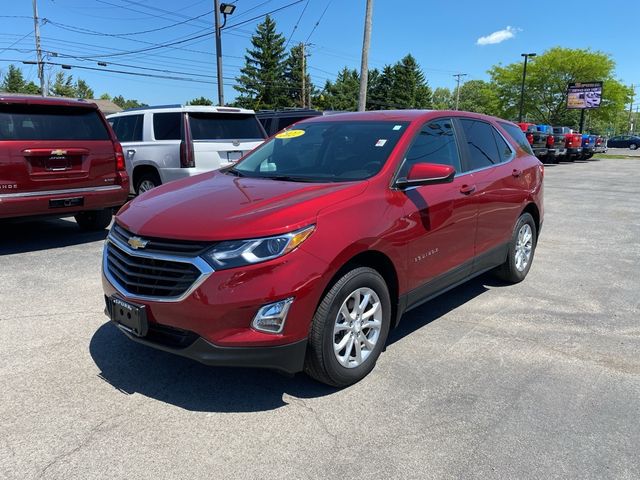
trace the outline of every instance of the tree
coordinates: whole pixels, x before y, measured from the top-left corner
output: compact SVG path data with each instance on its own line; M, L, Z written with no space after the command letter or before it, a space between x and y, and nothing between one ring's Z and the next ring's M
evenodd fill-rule
M368 86L367 105L368 109L377 110L391 108L389 104L394 75L393 67L389 65L386 65L381 73L376 69L370 71Z
M143 107L147 106L147 105L136 100L132 99L125 99L121 94L112 98L113 103L124 109Z
M247 50L245 57L245 66L240 70L241 75L236 78L237 84L234 88L240 93L235 103L244 107L256 109L274 109L289 105L288 87L285 80L285 50L284 46L285 40L284 36L276 31L275 21L267 14L264 21L257 26L256 32L251 38L252 48Z
M355 69L351 70L345 66L339 73L334 82L328 80L320 95L314 99L314 103L319 107L323 109L347 111L355 111L357 108L359 92L359 74Z
M303 44L299 44L292 47L285 62L285 77L287 84L286 94L289 100L289 106L295 106L302 107L307 104L308 99L313 93L313 86L310 75L307 72L307 60L305 59L304 69L305 87L304 94L302 91L303 65L302 57L303 53Z
M203 96L197 98L196 98L195 98L187 102L187 105L196 105L209 106L213 105L213 101Z
M408 54L393 66L393 79L389 99L390 103L397 108L414 108L421 109L430 108L432 103L431 100L432 93L421 70L414 57L410 54Z
M574 49L555 47L534 58L528 66L523 109L525 119L542 123L578 127L580 112L576 110L568 110L566 106L568 83L575 82L604 81L601 107L590 112L592 123L600 128L604 125L615 125L619 120L620 113L630 100L631 90L614 78L615 63L609 54L588 49ZM520 88L522 76L522 63L518 62L504 66L496 65L489 70L498 99L499 114L506 118L517 119L520 99Z
M78 79L75 84L75 97L82 99L93 99L95 95L94 91L92 90L84 80Z
M480 80L470 80L460 86L459 106L459 110L467 111L491 115L499 115L500 113L498 96L494 86L487 82ZM455 104L455 100L458 93L458 88L456 87L452 94L451 104Z
M452 92L446 87L438 87L433 91L432 100L433 108L437 110L448 110L454 108L455 97L452 96Z
M7 72L4 76L1 84L0 85L0 90L3 91L13 93L40 94L40 88L31 81L26 83L21 69L10 64Z
M99 98L102 100L112 100L112 99L111 95L107 93L103 93Z
M76 89L73 83L73 79L72 75L67 75L62 71L56 72L55 80L53 85L50 89L50 94L54 96L65 97L76 97Z

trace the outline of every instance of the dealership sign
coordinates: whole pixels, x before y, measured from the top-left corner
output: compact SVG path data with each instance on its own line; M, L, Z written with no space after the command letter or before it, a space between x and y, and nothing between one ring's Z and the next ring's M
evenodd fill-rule
M602 95L603 82L591 82L587 83L569 83L567 94L567 109L586 109L597 108L600 106Z

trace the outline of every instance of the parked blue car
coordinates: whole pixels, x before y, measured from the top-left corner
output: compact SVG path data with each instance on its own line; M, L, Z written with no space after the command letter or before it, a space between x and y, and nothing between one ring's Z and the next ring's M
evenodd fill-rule
M596 135L582 134L582 154L581 159L589 159L594 155L597 137Z

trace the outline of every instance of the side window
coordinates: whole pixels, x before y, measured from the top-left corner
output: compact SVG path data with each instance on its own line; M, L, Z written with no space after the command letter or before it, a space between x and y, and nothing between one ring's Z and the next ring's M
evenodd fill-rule
M399 177L406 177L411 167L417 163L431 163L449 165L455 168L456 172L460 172L461 168L460 159L456 142L456 138L451 119L438 119L425 124L414 140L406 155L404 162L399 173Z
M142 141L142 135L143 115L129 115L116 118L112 125L117 138L121 142L138 142Z
M497 146L499 157L500 163L509 161L513 157L513 152L511 148L508 144L496 129L492 127L491 129L494 135L495 141Z
M473 170L493 165L500 162L500 158L493 133L491 125L483 121L468 119L461 119L462 127L466 138L469 155L469 161L468 170Z
M181 140L181 120L182 114L179 112L172 112L170 113L157 113L153 115L154 138L157 140Z
M508 133L512 140L513 140L526 152L531 155L533 155L533 152L529 143L524 133L518 126L511 124L503 122L499 122L501 127Z

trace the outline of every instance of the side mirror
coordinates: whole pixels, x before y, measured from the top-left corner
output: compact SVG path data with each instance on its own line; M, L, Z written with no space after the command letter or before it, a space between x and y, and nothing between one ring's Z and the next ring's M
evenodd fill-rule
M404 189L415 186L449 183L453 181L456 172L453 166L429 163L415 163L410 169L407 176L403 178L397 178L396 185L399 189Z

